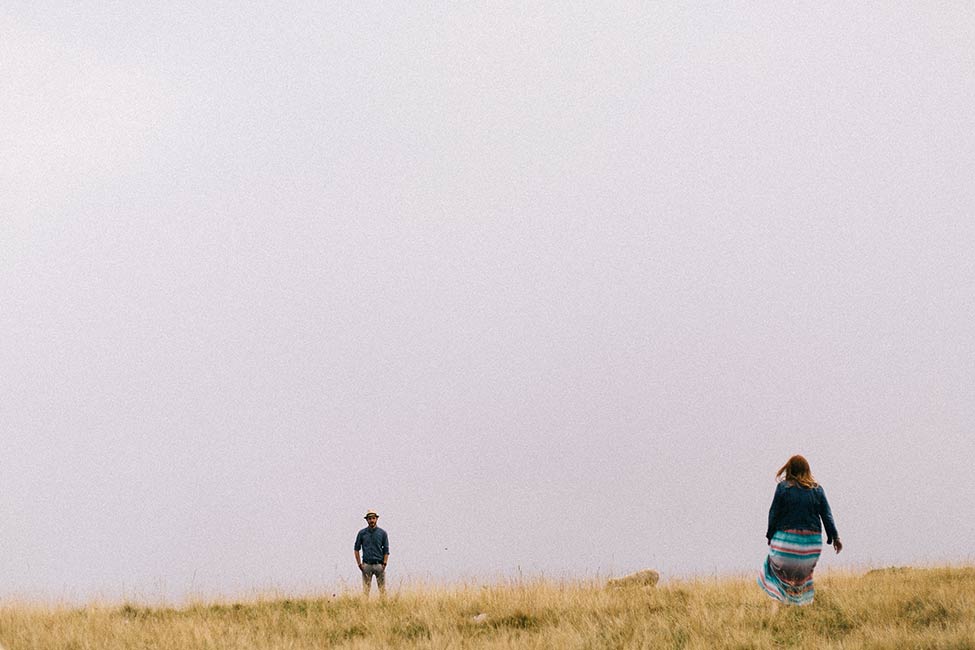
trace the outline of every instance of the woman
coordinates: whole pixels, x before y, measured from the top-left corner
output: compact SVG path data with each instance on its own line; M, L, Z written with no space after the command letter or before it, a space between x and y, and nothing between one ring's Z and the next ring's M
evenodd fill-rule
M768 595L777 601L795 605L806 605L813 602L814 594L812 574L822 550L822 531L825 527L828 544L832 544L838 554L843 546L838 535L824 490L813 478L808 461L802 455L794 455L775 473L779 480L769 512L766 536L770 549L758 582Z

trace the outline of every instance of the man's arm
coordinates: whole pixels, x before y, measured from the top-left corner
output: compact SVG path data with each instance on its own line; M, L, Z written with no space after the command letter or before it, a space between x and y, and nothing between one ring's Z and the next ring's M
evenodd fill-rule
M383 538L382 550L383 552L383 564L384 568L387 565L389 556L389 549L388 534L384 533Z
M360 555L360 551L362 544L362 535L361 531L357 534L354 548L354 552L356 563L360 570L362 569L362 563Z

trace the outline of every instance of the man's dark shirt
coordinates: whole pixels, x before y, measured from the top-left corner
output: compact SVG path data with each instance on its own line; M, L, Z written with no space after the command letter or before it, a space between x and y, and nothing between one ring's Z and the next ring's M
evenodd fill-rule
M379 527L373 528L366 527L359 531L356 538L354 551L362 551L362 561L366 564L379 564L383 563L384 557L389 554L389 546L387 533Z

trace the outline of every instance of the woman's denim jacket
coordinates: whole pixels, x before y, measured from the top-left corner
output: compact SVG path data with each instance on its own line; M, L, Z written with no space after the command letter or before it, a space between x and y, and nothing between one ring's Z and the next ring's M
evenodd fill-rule
M776 531L789 530L799 530L821 532L825 526L827 544L831 544L838 536L829 504L822 486L807 488L783 480L777 485L774 497L769 511L766 537L769 541Z

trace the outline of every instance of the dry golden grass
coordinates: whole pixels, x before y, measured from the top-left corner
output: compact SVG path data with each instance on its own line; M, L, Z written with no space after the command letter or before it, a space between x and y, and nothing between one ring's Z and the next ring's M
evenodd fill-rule
M277 599L197 604L179 608L145 607L133 604L77 608L36 606L5 603L0 606L0 642L5 650L53 649L243 649L294 650L328 648L586 648L770 649L774 648L975 650L975 566L923 569L889 569L854 575L835 573L818 577L815 604L804 608L784 607L772 614L770 601L750 578L681 581L662 586L609 589L595 583L521 582L501 585L403 589L384 602L363 600L352 594L316 599Z

